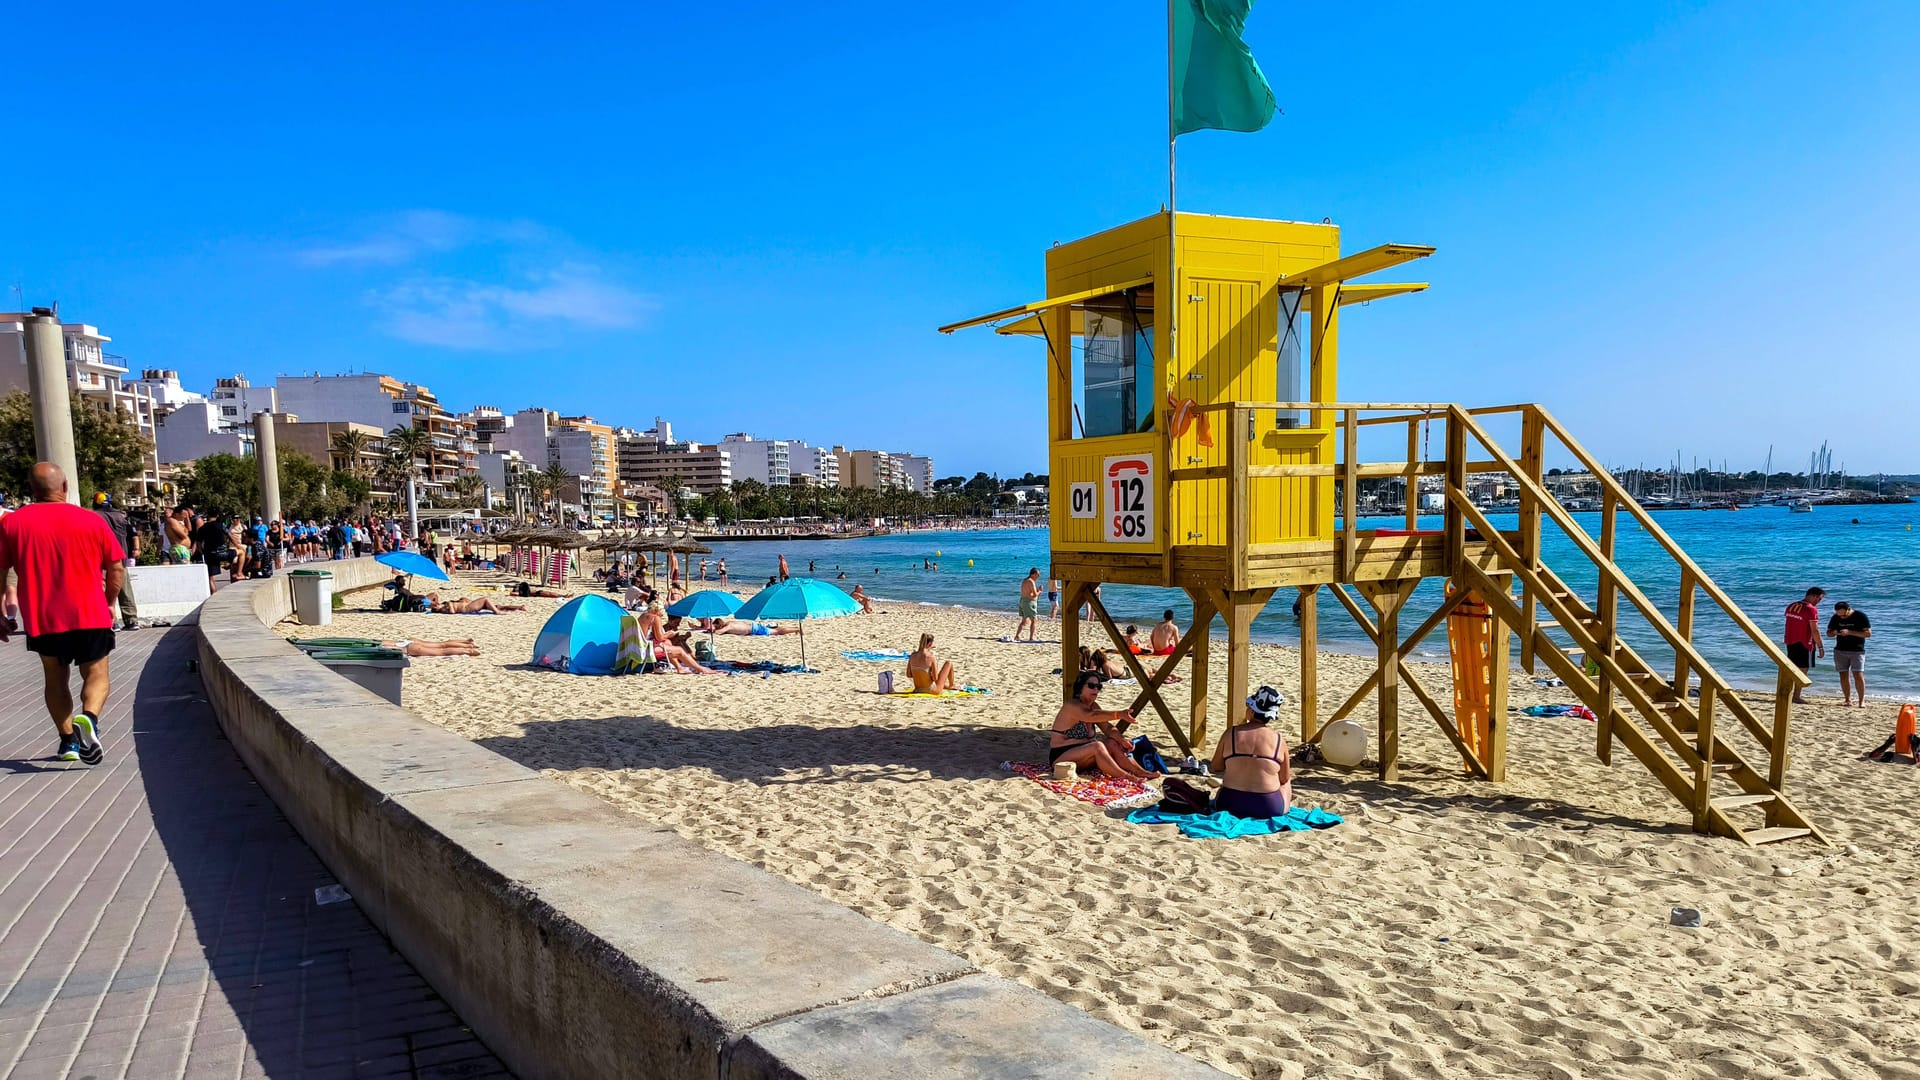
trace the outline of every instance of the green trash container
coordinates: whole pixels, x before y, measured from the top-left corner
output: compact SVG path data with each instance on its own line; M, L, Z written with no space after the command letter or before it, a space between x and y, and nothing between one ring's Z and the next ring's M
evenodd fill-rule
M378 639L321 637L290 639L291 644L307 653L350 650L377 649L382 648L382 642Z
M331 625L333 575L328 570L300 569L289 572L295 612L299 623L306 625Z
M401 705L403 671L410 665L409 659L399 650L383 648L358 648L310 652L309 656L329 669L370 690L396 705Z

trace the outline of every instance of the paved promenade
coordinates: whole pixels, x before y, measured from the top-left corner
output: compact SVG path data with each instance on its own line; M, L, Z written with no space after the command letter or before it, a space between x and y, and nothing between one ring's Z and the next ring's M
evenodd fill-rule
M57 740L41 701L39 663L18 638L0 647L0 1078L54 1078L459 1078L504 1077L507 1072L350 901L319 905L314 892L334 881L252 779L218 729L191 663L193 629L180 627L123 633L113 657L114 688L103 721L107 760L97 768L51 760Z

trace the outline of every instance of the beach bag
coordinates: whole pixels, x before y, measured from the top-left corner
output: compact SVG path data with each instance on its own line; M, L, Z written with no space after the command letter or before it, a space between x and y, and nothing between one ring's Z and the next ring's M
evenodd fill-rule
M711 642L706 640L695 640L693 651L696 661L704 664L715 660L715 653Z
M1212 812L1211 799L1207 792L1176 777L1169 777L1163 781L1163 798L1156 808L1162 812L1179 814L1207 814Z
M1138 736L1133 741L1132 758L1144 769L1150 772L1165 774L1169 771L1165 761L1155 745L1145 736Z
M878 693L882 695L891 695L894 691L894 674L890 671L881 671L878 676Z

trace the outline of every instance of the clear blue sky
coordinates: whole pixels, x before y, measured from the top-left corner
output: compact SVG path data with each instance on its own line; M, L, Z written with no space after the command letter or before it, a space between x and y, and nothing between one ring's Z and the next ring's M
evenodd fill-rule
M960 4L482 5L344 7L56 5L38 13L7 53L8 166L1 175L0 287L102 327L135 365L176 367L195 389L219 375L374 369L430 384L450 406L540 404L644 427L657 412L703 440L731 431L933 453L940 472L1044 470L1041 346L981 332L939 337L935 325L1040 295L1043 248L1154 211L1164 200L1164 7L1148 0ZM1181 139L1181 208L1341 223L1349 251L1388 240L1438 245L1419 270L1433 291L1349 311L1343 323L1343 396L1351 400L1540 400L1610 463L1664 462L1675 450L1758 468L1770 441L1789 465L1826 437L1851 471L1920 471L1919 276L1920 4L1600 4L1583 11L1378 4L1304 8L1268 1L1255 7L1248 35L1286 113L1258 135L1203 132Z

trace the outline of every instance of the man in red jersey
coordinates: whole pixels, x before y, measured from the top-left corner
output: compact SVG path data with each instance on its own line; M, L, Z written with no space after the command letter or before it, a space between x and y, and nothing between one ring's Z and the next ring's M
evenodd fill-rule
M0 520L0 579L11 569L17 573L20 609L28 649L42 656L45 702L61 738L57 759L98 765L104 757L99 737L99 715L109 691L108 655L114 647L113 608L125 580L124 551L103 518L67 502L68 480L56 464L40 461L29 474L34 502ZM82 676L81 711L74 714L69 675L76 665ZM0 642L10 635L0 622Z
M1819 623L1818 604L1824 596L1824 590L1816 587L1808 589L1803 600L1792 602L1786 608L1785 641L1789 658L1804 672L1811 672L1816 656L1825 656L1825 648ZM1792 702L1802 704L1807 703L1797 686L1792 694Z

